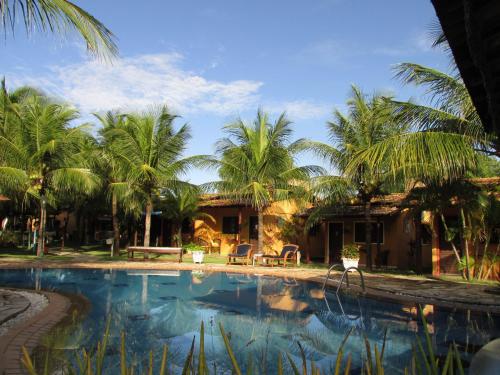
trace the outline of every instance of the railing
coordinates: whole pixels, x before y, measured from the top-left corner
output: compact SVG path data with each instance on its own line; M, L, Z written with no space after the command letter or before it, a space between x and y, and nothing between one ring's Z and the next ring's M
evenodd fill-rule
M350 267L344 270L339 283L337 287L336 293L338 294L340 290L343 283L344 279L346 280L346 284L349 289L350 286L348 272L351 270L357 270L360 275L361 283L361 287L364 294L365 292L365 288L364 277L362 272L359 268L355 267ZM330 277L331 271L336 267L341 266L341 264L333 264L329 269L327 274L322 288L323 292L325 291L327 283Z

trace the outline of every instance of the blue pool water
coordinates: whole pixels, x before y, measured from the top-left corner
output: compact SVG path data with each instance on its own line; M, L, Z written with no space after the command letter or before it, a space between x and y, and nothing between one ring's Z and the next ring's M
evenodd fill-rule
M246 363L250 353L256 364L266 362L272 367L276 364L278 353L288 352L299 363L300 353L297 341L301 342L308 359L327 370L335 360L339 344L350 329L354 328L345 345L345 353L351 353L354 369L359 369L365 357L363 337L366 335L372 345L382 345L384 334L387 329L387 338L384 360L389 373L398 373L408 362L416 335L422 336L422 324L416 314L416 306L396 304L343 294L337 299L335 293L328 294L324 300L317 284L263 276L252 276L224 273L198 273L187 271L129 271L58 269L28 269L24 270L0 270L0 285L51 290L84 295L92 304L80 328L65 345L67 350L79 346L92 348L101 337L108 315L112 317L110 341L107 353L107 367L111 368L118 365L120 332L125 330L127 337L127 349L137 354L137 358L145 358L152 348L158 363L163 344L169 344L173 366L182 366L194 336L198 337L200 322L205 324L205 348L208 361L219 369L229 368L229 364L218 326L220 321L230 336L233 349L241 363ZM444 352L450 343L455 341L468 360L471 352L500 335L500 316L484 313L452 310L426 305L424 308L432 338L440 353Z

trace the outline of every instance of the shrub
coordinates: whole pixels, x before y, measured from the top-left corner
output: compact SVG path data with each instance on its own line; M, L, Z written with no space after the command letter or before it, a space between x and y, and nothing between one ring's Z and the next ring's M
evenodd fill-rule
M341 252L341 254L342 258L351 259L359 259L360 255L359 254L359 248L357 245L353 244L349 244L349 245L344 246Z

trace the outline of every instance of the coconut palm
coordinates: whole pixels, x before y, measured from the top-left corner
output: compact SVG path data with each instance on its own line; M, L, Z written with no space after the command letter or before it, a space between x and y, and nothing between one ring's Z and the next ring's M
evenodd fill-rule
M121 159L115 155L114 151L113 134L113 130L118 129L123 127L125 123L125 116L121 114L109 111L103 116L94 114L103 127L100 130L101 141L100 144L100 157L97 167L98 173L101 177L108 194L111 198L111 206L113 233L113 243L111 256L119 256L120 252L120 225L118 215L118 199L122 198L128 194L129 185L125 179L124 165Z
M153 210L154 197L158 196L161 188L171 188L185 183L178 178L201 157L195 156L181 159L181 155L185 148L190 135L188 126L184 125L178 130L174 130L174 122L178 116L171 114L165 105L159 109L139 114L126 114L125 124L107 132L107 136L112 138L112 144L113 154L122 165L125 172L125 181L129 184L129 188L136 200L140 198L145 214L144 246L149 246L150 240L151 215Z
M27 33L30 34L36 31L44 32L48 31L63 34L69 31L76 31L84 40L88 50L91 54L102 57L107 57L117 55L117 49L112 32L108 29L98 20L86 11L70 1L64 0L0 0L0 28L6 33L10 30L13 34L20 19L24 24Z
M270 123L268 115L260 109L252 124L247 124L241 118L223 128L227 136L217 142L217 162L220 181L213 184L220 192L235 200L253 207L258 212L258 251L263 252L264 210L276 201L297 200L306 195L306 187L310 174L319 171L318 167L308 166L296 167L294 157L297 151L296 144L290 142L292 134L291 123L283 112L274 123Z
M186 184L184 185L179 185L169 189L165 189L162 193L159 205L162 211L163 216L171 220L175 226L177 241L177 246L182 247L182 226L183 222L187 221L191 222L197 219L207 219L215 223L215 219L210 215L200 211L199 205L200 201L200 188Z
M340 175L323 176L316 180L315 188L321 204L312 217L319 218L324 210L324 206L331 206L350 198L354 195L364 204L365 234L368 269L372 268L371 235L371 200L376 196L381 194L387 184L386 169L378 164L376 169L368 163L358 163L355 169L347 170L351 160L359 151L373 146L390 137L404 134L406 128L396 121L393 110L387 98L378 94L368 97L357 86L352 86L352 97L347 101L348 109L348 115L344 114L338 110L334 110L334 120L327 123L331 144L305 140L301 141L300 148L311 150L325 161L330 164L332 171L337 171Z
M404 63L396 66L396 76L406 84L414 84L425 89L430 100L428 105L415 103L411 101L405 102L395 101L391 102L400 121L409 125L411 131L401 134L397 134L382 141L359 150L354 156L346 170L355 171L358 165L368 163L373 169L381 165L389 166L394 178L418 179L423 178L454 179L459 178L478 167L479 153L499 155L499 141L484 132L482 124L464 84L458 76L449 75L417 64Z
M43 253L46 217L46 204L55 205L58 195L82 192L87 193L98 186L98 179L87 167L82 154L82 146L89 137L83 126L75 127L70 127L70 123L77 118L77 111L67 106L52 102L48 97L34 95L24 100L17 115L17 126L6 133L0 135L0 185L4 191L21 192L27 200L33 198L39 202L40 210L40 219L38 251L38 256Z

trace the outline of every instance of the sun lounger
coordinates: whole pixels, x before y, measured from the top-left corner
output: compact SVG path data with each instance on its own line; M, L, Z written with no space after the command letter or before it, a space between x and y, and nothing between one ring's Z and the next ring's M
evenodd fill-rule
M289 244L284 245L280 254L278 255L265 255L262 257L262 261L267 264L274 266L276 262L279 266L282 261L285 268L288 261L297 262L297 254L299 247L299 245Z
M252 246L251 244L243 243L245 244L240 244L236 246L236 252L231 254L228 254L228 257L227 264L245 264L247 265L251 263L252 259Z

